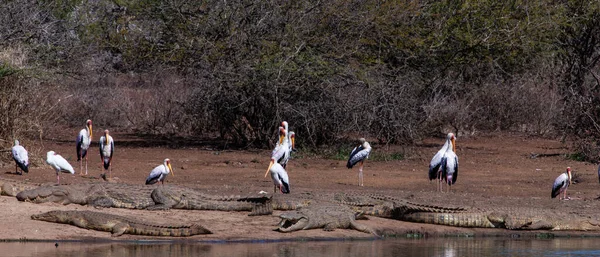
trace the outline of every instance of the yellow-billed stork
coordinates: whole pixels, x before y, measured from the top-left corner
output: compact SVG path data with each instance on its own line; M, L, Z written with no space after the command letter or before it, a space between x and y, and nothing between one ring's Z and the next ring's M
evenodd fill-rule
M290 193L290 186L288 174L282 165L278 163L273 163L275 164L271 165L268 171L269 172L271 173L271 177L273 181L274 185L274 193L278 191L278 188L281 193L286 194Z
M567 167L566 172L563 173L556 178L553 185L552 189L551 198L555 198L561 194L562 192L563 196L564 197L558 199L567 200L571 198L566 197L566 193L567 189L571 183L572 176L571 169L570 167Z
M80 162L80 174L83 175L83 160L85 157L85 175L89 174L88 173L87 162L87 150L88 150L92 140L92 133L93 135L92 126L92 122L89 118L86 122L86 127L80 131L77 137L76 141L77 147L76 145L77 153L77 161Z
M347 168L350 169L359 162L358 181L358 186L364 186L363 171L364 162L368 157L371 151L371 147L369 143L363 138L359 139L360 144L353 149L350 154L347 164Z
M446 139L445 143L439 151L435 154L430 163L429 168L429 180L438 179L438 191L442 191L442 184L444 180L448 183L450 191L451 185L455 184L458 176L458 166L459 168L458 158L455 152L456 147L455 142L456 138L453 133L448 133Z
M103 163L104 170L109 170L109 177L112 177L112 159L114 151L114 142L113 138L109 134L109 130L105 130L104 135L100 137L99 144L99 150L101 159Z
M275 148L272 152L272 154L269 166L265 174L265 178L266 177L274 163L280 163L289 158L290 150L289 141L286 134L284 127L280 127L280 132L283 138L283 140L281 144L275 147Z
M173 177L174 176L174 172L172 169L170 159L168 159L168 158L164 160L163 164L156 167L152 170L146 180L146 185L153 184L160 182L164 185L164 181L169 173L173 173Z

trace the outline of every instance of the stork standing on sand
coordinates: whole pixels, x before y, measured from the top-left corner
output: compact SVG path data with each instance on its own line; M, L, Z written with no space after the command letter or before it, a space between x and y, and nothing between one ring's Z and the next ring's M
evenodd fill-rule
M86 122L86 127L80 131L78 135L76 140L77 146L76 145L77 155L77 161L80 162L80 174L83 175L83 160L85 157L85 175L89 174L88 173L87 162L87 150L88 150L92 140L92 122L89 118Z
M566 200L571 199L566 197L566 193L567 189L571 183L572 176L571 169L570 167L567 167L566 172L563 173L556 178L553 185L552 189L551 198L555 198L561 194L562 192L563 196L563 198L559 197L559 199Z
M55 169L57 177L57 184L60 185L60 181L59 172L61 172L75 174L73 167L69 164L67 160L60 155L57 154L53 151L49 151L48 153L47 151L47 156L46 163Z
M104 171L108 170L109 172L109 178L112 178L112 159L114 151L114 142L113 137L109 135L109 131L105 129L104 134L104 135L100 137L99 144L99 150L101 159L103 163Z
M160 182L164 185L164 182L166 178L169 173L173 173L174 177L174 173L171 166L170 159L166 158L168 159L165 159L163 164L156 167L152 170L146 180L146 185L153 184Z
M15 173L21 175L22 175L22 172L19 172L18 169L19 168L26 173L28 173L28 168L29 164L28 153L26 149L22 146L20 144L18 140L14 140L14 145L12 148L12 155L15 162Z
M435 155L432 159L429 166L429 180L438 179L438 191L442 191L442 184L444 180L446 181L449 186L449 190L450 192L451 185L455 184L458 176L458 167L459 167L457 154L456 156L455 152L456 148L455 142L456 138L453 133L448 133L446 139L445 143L439 151Z
M275 164L271 165L268 171L269 172L271 173L271 177L273 181L274 185L274 193L278 191L278 188L281 193L286 194L290 193L290 186L288 174L281 164L277 163L273 163Z
M359 162L358 179L358 186L364 186L363 171L364 161L368 158L371 151L371 147L369 143L363 138L359 139L360 144L353 149L350 154L347 164L347 168L350 169Z

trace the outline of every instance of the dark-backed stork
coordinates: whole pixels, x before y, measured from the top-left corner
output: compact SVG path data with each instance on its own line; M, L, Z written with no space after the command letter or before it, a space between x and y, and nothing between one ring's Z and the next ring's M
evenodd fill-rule
M22 146L20 144L18 140L14 140L14 145L12 148L12 155L15 162L15 173L17 174L22 175L22 172L18 172L18 168L19 168L26 173L28 173L28 168L29 164L28 153L26 149Z
M103 163L104 171L108 170L109 172L109 178L113 177L112 176L112 159L114 151L114 142L113 137L109 135L109 131L105 129L104 134L104 135L100 137L99 144L99 150L101 159Z
M78 135L76 140L77 146L76 145L77 153L77 161L80 162L80 174L83 175L83 160L85 157L85 175L89 174L88 173L87 162L87 150L88 150L92 140L92 121L88 119L86 122L86 127L80 131Z
M57 184L60 185L60 181L59 172L61 172L75 174L75 172L73 168L66 159L61 156L62 155L57 154L53 151L49 151L48 153L47 151L47 156L46 163L54 168L56 172L57 178Z
M164 181L169 173L173 173L173 177L174 175L174 171L173 171L171 166L170 159L166 158L168 159L165 159L163 164L156 167L152 170L146 180L146 185L153 184L160 182L164 185Z
M438 191L442 191L442 184L444 180L446 181L449 186L450 191L451 185L455 184L458 176L458 166L459 168L458 158L455 152L456 147L455 142L456 138L453 133L448 133L447 136L446 141L442 148L438 151L432 159L429 166L429 180L438 179Z
M364 162L368 157L371 151L371 147L369 143L363 138L359 139L360 144L353 149L350 154L347 164L347 168L350 169L359 162L358 179L358 186L364 186L363 174L363 170Z
M555 198L561 194L562 192L563 196L564 197L558 199L566 200L571 199L566 197L566 193L567 189L571 183L572 176L570 167L567 167L566 172L563 173L556 178L553 185L552 189L551 198Z
M288 174L282 165L278 163L273 163L275 164L271 165L268 171L269 172L271 173L271 177L273 181L274 185L274 193L278 191L278 189L281 193L286 194L290 193L290 186Z

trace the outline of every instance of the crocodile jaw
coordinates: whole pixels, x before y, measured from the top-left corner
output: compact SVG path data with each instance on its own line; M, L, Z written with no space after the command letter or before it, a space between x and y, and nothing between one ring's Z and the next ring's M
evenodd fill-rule
M295 231L302 230L306 228L309 222L308 218L304 217L301 217L297 219L292 219L282 218L281 222L279 224L279 228L278 226L277 231L284 232L290 232Z

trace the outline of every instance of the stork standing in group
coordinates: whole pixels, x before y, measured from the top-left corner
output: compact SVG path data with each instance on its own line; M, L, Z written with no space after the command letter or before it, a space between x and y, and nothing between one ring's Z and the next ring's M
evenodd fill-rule
M265 174L265 178L266 177L270 170L272 166L276 163L280 163L284 162L287 163L287 159L289 159L290 151L290 143L286 134L285 128L281 127L279 128L280 138L283 138L282 143L275 147L275 148L272 152L271 160L268 168Z
M164 182L166 178L169 173L173 173L173 177L174 175L174 171L173 171L171 166L170 159L166 158L168 159L165 159L163 164L156 167L152 170L146 180L146 185L153 184L160 182L164 185Z
M371 151L371 147L369 143L363 138L359 138L360 145L356 147L351 151L347 164L347 168L350 169L359 162L358 181L358 186L364 186L363 171L364 162L368 157Z
M67 160L60 155L57 154L53 151L49 151L48 153L47 151L47 156L46 163L55 169L57 177L57 184L60 185L60 181L59 172L61 172L75 174L73 167L69 164Z
M28 168L29 164L28 153L26 149L22 146L20 144L18 140L14 140L14 145L12 148L12 152L13 158L15 162L15 173L21 175L22 175L22 172L18 172L18 168L19 168L26 173L28 173Z
M290 186L288 174L282 165L278 163L273 163L267 172L271 172L271 177L273 181L274 185L274 193L275 193L279 190L281 193L286 194L290 193Z
M278 159L278 163L281 164L284 169L287 167L288 162L291 158L291 154L295 149L295 133L292 131L290 131L286 138L283 140L287 140L288 149L282 149L284 152L282 157Z
M442 191L442 184L444 180L446 181L449 186L449 192L451 188L451 185L455 184L458 176L458 167L459 167L457 154L455 154L456 148L455 142L456 138L453 133L448 133L447 135L445 144L442 147L435 155L432 159L429 166L429 180L438 179L438 191Z
M89 174L88 173L87 160L87 150L88 150L92 140L92 121L88 119L86 122L86 127L80 131L76 140L77 146L76 145L77 153L77 161L80 162L80 174L83 175L83 160L85 157L85 175Z
M112 159L114 151L114 142L113 137L109 135L109 131L105 129L104 134L104 135L100 137L99 144L99 150L101 159L103 163L104 171L108 170L109 172L109 178L112 178Z
M571 199L566 197L566 193L567 189L571 183L572 177L571 168L567 166L566 172L563 173L556 178L553 185L552 189L551 198L555 198L561 194L562 192L563 196L564 197L558 199L566 200Z

